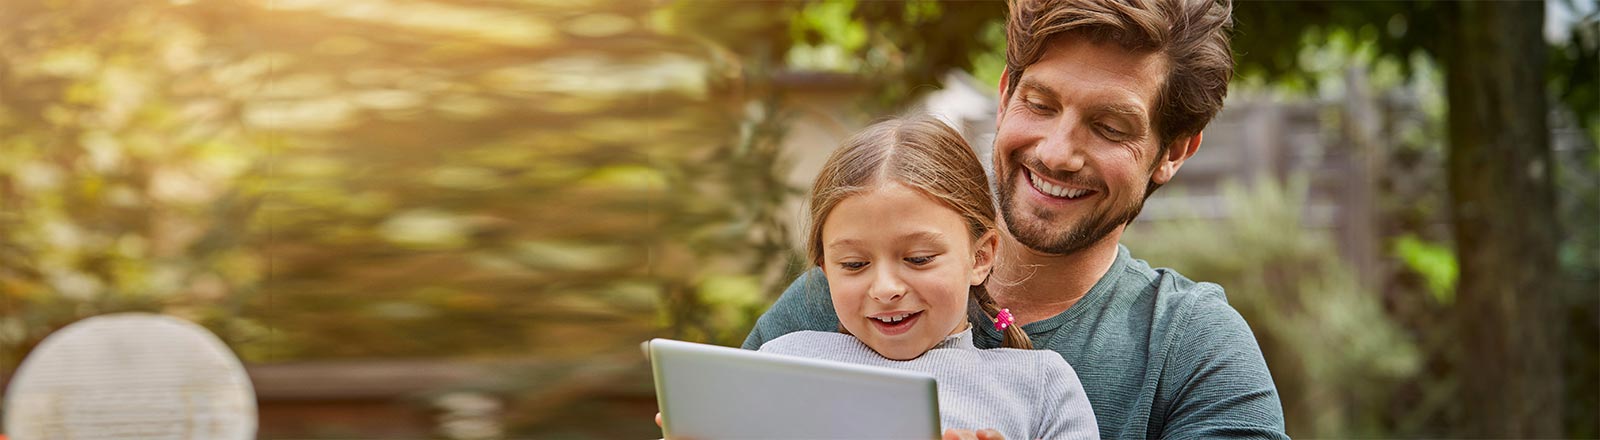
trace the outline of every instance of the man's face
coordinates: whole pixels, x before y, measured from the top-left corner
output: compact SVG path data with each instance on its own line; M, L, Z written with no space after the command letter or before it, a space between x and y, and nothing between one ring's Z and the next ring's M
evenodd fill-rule
M1142 206L1149 182L1165 183L1186 155L1174 162L1158 155L1159 137L1152 125L1153 106L1165 75L1166 60L1158 53L1131 53L1113 43L1094 43L1085 38L1056 39L1040 61L1026 68L1010 97L1001 103L994 147L994 158L998 195L1006 227L1019 242L1036 251L1053 254L1070 254L1095 244L1131 220Z

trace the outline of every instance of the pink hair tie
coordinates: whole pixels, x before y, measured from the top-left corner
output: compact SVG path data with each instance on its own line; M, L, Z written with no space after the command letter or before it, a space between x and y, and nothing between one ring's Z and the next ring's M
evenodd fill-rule
M1015 324L1014 318L1008 309L1001 309L997 315L995 325L995 329L998 331L1003 331L1008 327Z

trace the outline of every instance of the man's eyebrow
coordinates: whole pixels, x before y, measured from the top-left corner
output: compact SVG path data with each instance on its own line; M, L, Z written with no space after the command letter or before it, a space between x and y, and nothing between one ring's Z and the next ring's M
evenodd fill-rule
M1132 116L1142 120L1148 120L1144 109L1137 105L1122 103L1110 103L1093 107L1097 113L1107 113ZM1031 78L1024 78L1019 80L1018 91L1028 90L1040 94L1045 98L1058 101L1059 97L1054 90L1044 83Z
M1106 104L1094 107L1099 112L1142 117L1145 113L1142 108L1134 105L1126 104Z
M1018 91L1028 90L1032 90L1042 95L1048 99L1055 100L1058 96L1054 89L1041 82L1031 78L1023 78L1019 80Z

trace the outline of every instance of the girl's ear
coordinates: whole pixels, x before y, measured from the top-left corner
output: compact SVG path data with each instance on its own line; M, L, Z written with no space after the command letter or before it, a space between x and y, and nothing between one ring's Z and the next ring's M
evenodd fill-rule
M969 279L970 285L980 285L986 281L994 266L998 249L998 237L997 232L991 229L978 239L974 244L974 264Z

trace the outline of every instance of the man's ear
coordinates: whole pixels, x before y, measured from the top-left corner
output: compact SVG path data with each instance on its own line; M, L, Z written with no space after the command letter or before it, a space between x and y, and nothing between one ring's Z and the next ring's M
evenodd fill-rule
M995 264L998 248L998 235L996 231L990 230L975 241L973 254L975 261L969 279L970 285L979 285L987 280Z
M1002 115L1006 104L1009 70L1003 67L998 83L998 90L996 116L996 120L998 121L1000 115Z
M1203 133L1197 133L1192 136L1176 139L1167 149L1165 155L1157 159L1151 178L1155 184L1165 184L1173 178L1182 164L1199 150L1202 141Z

